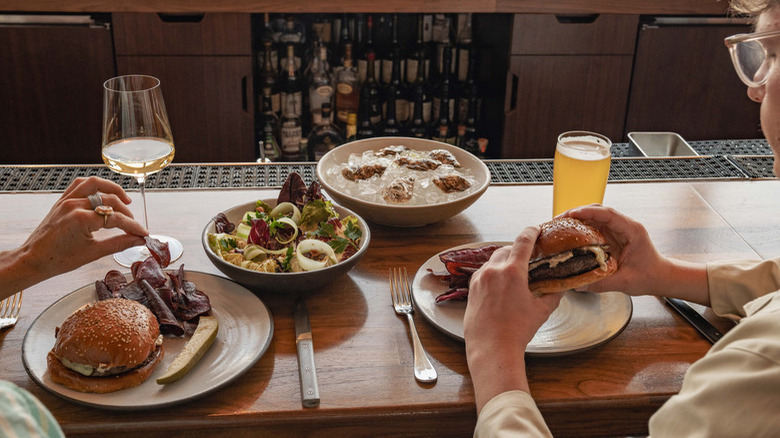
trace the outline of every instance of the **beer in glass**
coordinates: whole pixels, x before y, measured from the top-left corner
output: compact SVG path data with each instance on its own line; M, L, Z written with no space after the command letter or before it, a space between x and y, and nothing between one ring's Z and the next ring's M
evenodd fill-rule
M554 160L553 183L553 217L572 208L593 203L602 203L604 195L610 167L611 157L611 141L603 135L585 131L571 131L561 134L558 138Z

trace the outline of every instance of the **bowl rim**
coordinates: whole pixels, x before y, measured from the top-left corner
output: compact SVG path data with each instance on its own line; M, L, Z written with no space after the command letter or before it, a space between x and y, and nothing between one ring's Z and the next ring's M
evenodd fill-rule
M480 159L469 152L456 146L450 144L428 139L423 139L411 137L373 137L370 138L358 140L343 144L325 154L317 163L316 170L317 179L330 196L346 198L353 202L376 208L407 209L419 209L454 204L480 195L486 191L491 181L491 176L490 171L486 164ZM431 150L440 148L465 154L476 162L478 167L485 172L486 178L475 191L464 196L451 200L432 204L416 205L400 205L381 203L361 199L338 190L326 181L324 177L323 164L329 156L332 157L339 148L348 145L358 143L367 143L384 139L402 139L416 141L423 141L432 145L441 146L434 148L424 150ZM336 195L332 195L335 191Z
M334 268L343 268L345 264L354 259L356 264L363 256L367 250L371 239L371 231L366 221L352 210L334 202L333 207L344 210L347 214L343 216L340 211L338 216L343 217L351 215L357 218L363 234L360 241L358 251L347 260L324 268L312 271L288 272L264 272L251 270L229 263L217 255L210 247L208 243L208 235L215 222L213 216L206 224L201 235L201 242L207 257L211 260L217 260L225 266L229 268L239 269L243 272L262 275L279 276L283 276L287 278L315 273L325 272ZM258 199L254 201L249 201L243 204L238 204L221 211L222 212L255 203ZM273 202L272 208L277 205L277 198L258 198L271 206L268 200Z

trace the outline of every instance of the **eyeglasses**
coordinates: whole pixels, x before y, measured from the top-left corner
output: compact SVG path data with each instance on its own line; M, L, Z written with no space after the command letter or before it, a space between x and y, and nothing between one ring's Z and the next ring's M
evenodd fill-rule
M749 87L758 87L766 83L775 53L775 47L766 48L765 39L780 35L780 30L774 31L746 34L739 34L728 37L724 41L730 52L731 58L737 73L741 80Z

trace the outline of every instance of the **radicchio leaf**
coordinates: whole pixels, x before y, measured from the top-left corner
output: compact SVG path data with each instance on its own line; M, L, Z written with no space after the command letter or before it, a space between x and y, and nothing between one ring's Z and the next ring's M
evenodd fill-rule
M277 205L283 202L289 202L294 204L300 209L302 209L304 204L304 197L307 193L307 187L302 177L297 172L293 172L288 175L281 189L277 201Z
M213 218L215 225L215 233L228 233L232 232L235 228L235 224L229 221L224 213L220 212Z
M249 243L259 245L263 247L267 247L271 239L270 236L270 230L268 224L264 220L260 219L253 219L251 229L247 239Z
M149 236L145 236L146 247L148 248L151 253L152 257L157 261L161 268L167 267L170 263L171 259L168 243L158 240Z

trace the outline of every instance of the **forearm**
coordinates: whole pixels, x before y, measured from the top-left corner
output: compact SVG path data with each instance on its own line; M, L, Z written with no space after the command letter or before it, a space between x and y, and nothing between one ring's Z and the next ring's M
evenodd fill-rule
M530 392L527 379L524 355L524 351L508 352L507 346L492 348L471 348L467 347L467 356L470 373L475 393L475 401L478 413L494 397L506 391L515 390Z
M19 291L27 288L45 279L46 277L41 269L32 263L26 245L16 249L0 252L0 299L3 299Z
M660 272L654 273L649 273L656 279L652 284L652 290L647 292L652 295L682 299L710 307L710 297L706 265L701 263L696 263L673 259L665 259L661 267Z

